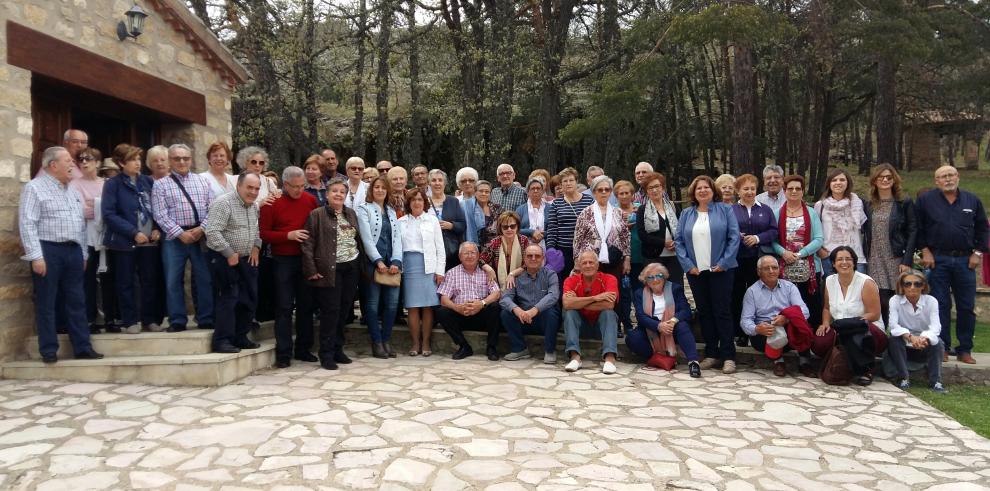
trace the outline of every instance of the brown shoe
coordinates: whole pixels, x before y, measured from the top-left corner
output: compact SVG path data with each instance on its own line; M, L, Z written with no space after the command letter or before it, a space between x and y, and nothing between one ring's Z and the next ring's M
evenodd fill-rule
M810 378L817 378L818 375L811 363L805 363L799 365L799 372L804 376Z
M783 362L773 362L773 374L778 377L784 377L787 373L786 368L786 364Z
M948 362L949 360L949 354L946 352L944 352L943 355L943 363Z
M968 364L976 364L976 360L974 359L970 353L962 353L957 356L957 360L960 362Z

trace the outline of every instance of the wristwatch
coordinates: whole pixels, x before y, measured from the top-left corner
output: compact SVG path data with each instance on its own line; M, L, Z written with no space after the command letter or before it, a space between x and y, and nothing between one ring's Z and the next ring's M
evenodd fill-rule
M982 257L983 256L983 252L976 250L974 250L973 253L974 254L978 256L978 257Z
M483 298L481 301L483 308L487 305L485 300Z

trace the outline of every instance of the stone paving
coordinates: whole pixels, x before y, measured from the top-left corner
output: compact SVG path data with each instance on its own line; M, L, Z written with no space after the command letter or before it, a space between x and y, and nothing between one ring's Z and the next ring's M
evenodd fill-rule
M492 363L478 356L457 362L436 355L430 358L360 359L338 371L324 371L315 364L297 363L287 370L269 370L221 388L187 388L79 383L0 381L0 489L70 490L107 489L206 490L384 489L485 490L643 489L810 490L986 490L990 479L990 442L911 396L881 382L870 388L827 387L817 380L773 377L764 370L742 371L729 377L712 371L695 380L683 372L667 374L620 362L618 375L603 376L594 362L575 374L534 361Z

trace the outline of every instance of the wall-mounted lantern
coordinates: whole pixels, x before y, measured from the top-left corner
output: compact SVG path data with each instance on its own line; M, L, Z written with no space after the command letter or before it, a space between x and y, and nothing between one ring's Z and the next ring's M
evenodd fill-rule
M148 15L139 5L135 4L132 8L125 12L126 20L118 22L117 31L118 36L121 41L129 37L136 38L142 34L145 19Z

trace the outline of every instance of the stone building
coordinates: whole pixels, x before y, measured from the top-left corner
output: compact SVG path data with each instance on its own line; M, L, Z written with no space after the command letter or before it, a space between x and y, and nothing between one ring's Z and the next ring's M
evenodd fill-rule
M930 111L910 114L904 124L904 153L907 170L935 169L949 161L945 155L947 150L955 151L955 147L949 147L944 144L944 139L962 137L963 162L960 168L971 169L978 169L980 144L990 125L990 121L972 113L958 113L954 114L938 111Z
M0 362L27 357L24 340L33 334L32 290L29 265L18 257L23 253L17 230L17 206L21 189L40 164L39 157L44 148L60 144L64 130L75 127L89 132L89 145L107 154L117 143L128 142L146 149L155 144L185 143L193 147L198 169L203 170L207 145L215 141L231 142L231 96L233 88L247 79L248 73L200 20L192 14L181 0L68 0L6 0L0 7L0 306ZM135 3L148 14L140 36L118 39L118 25Z

